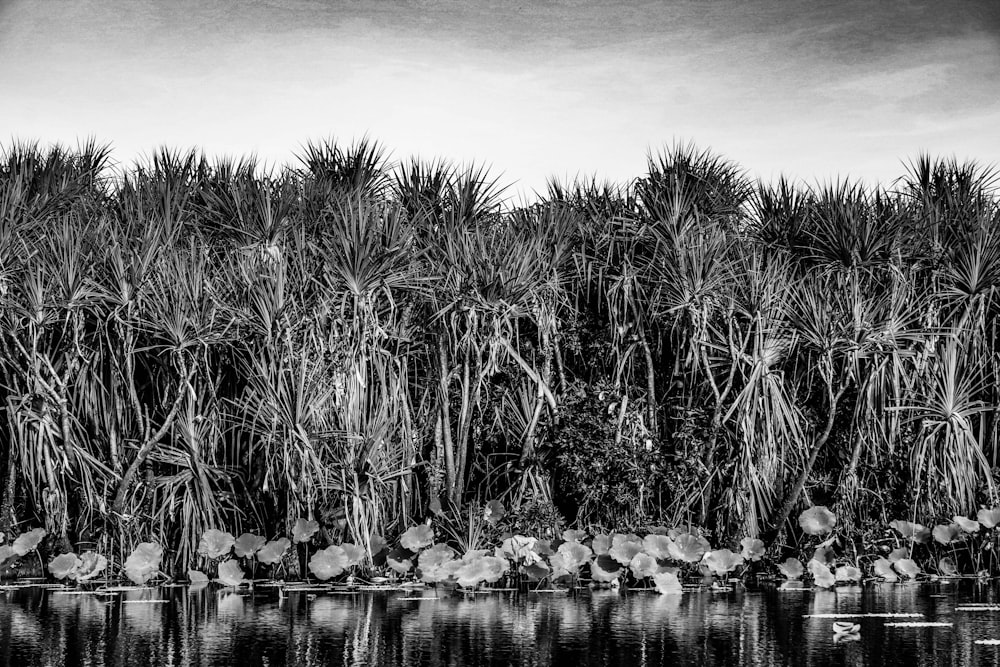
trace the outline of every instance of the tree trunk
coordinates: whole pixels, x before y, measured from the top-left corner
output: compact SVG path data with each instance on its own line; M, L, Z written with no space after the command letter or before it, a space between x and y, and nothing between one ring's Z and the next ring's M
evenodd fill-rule
M657 419L657 406L655 390L655 373L652 352L644 334L640 339L641 344L644 354L646 368L647 402L647 428L654 438L658 438Z
M178 413L182 402L187 392L187 388L194 374L194 367L190 371L186 371L186 365L182 358L180 362L182 380L178 383L177 394L170 411L165 418L159 430L141 445L137 454L123 476L117 491L112 509L113 513L121 515L126 496L140 468L145 462L152 450L166 434L174 422Z
M440 337L438 346L439 356L440 389L439 406L444 448L446 468L446 489L449 500L456 501L456 465L454 444L452 439L450 413L450 402L448 389L450 374L447 361L447 353L444 338Z
M781 531L783 526L797 503L820 452L830 437L836 416L837 405L847 387L846 382L836 393L829 387L829 408L827 420L823 431L813 443L809 457L771 523L771 527L762 536L762 541L769 545L776 540Z

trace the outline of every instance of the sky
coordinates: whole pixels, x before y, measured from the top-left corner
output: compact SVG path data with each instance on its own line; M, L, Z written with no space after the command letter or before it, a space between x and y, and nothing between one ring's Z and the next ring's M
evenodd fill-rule
M620 182L642 175L648 155L680 141L720 154L763 180L782 175L812 183L841 177L890 183L918 153L1000 163L1000 0L709 0L634 2L575 0L270 0L0 0L0 147L15 139L73 143L90 136L112 144L117 161L128 163L160 146L203 149L210 155L256 155L272 163L292 162L305 143L331 138L346 144L366 135L382 144L394 160L417 156L488 165L494 175L521 194L544 189L547 178L596 177Z

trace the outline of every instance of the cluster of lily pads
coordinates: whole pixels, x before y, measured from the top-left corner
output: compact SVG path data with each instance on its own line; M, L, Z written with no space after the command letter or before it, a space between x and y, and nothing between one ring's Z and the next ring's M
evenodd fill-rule
M592 586L647 588L666 594L682 592L684 579L696 578L715 587L725 587L732 576L745 574L765 556L765 543L754 537L743 537L736 552L728 548L714 549L699 529L650 528L647 535L566 530L556 540L509 533L488 548L469 548L462 554L445 541L438 541L431 522L410 527L400 537L394 549L381 537L373 534L364 545L341 543L313 550L306 567L309 574L324 583L340 576L386 574L378 581L405 580L470 589L502 583L568 589L587 583ZM931 528L904 520L891 521L896 547L882 545L882 554L845 557L834 533L838 517L825 506L814 506L801 513L798 522L804 534L818 539L807 563L793 556L776 565L786 588L802 588L804 578L820 589L865 580L864 565L870 578L893 582L926 574L914 558L914 549L924 544L933 564L934 550L950 549L949 553L938 558L930 576L956 576L958 548L973 556L992 550L1000 544L1000 507L980 510L975 520L960 516ZM245 566L255 572L258 565L274 567L273 574L283 566L293 543L309 556L309 545L321 526L316 522L302 517L295 522L290 536L270 540L250 532L237 536L219 529L208 529L202 536L197 550L210 570L214 568L217 582L229 587L249 583ZM58 580L90 581L108 568L108 558L93 551L57 554L48 564L48 571ZM156 542L140 542L122 564L121 573L136 585L144 585L161 576L162 547ZM0 570L36 550L46 533L40 527L19 535L10 545L0 545ZM192 569L187 574L192 585L211 581L203 571ZM755 571L764 575L768 569L762 563Z

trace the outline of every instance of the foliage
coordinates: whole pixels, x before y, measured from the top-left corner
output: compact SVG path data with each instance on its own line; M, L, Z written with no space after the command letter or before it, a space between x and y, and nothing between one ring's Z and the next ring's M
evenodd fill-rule
M348 567L375 567L380 536L396 537L431 518L441 534L414 535L388 561L409 572L420 551L442 536L469 554L509 532L556 544L567 524L639 532L653 522L688 527L669 538L688 564L712 552L708 537L728 549L745 537L791 553L821 530L846 544L881 546L889 520L925 516L938 541L914 542L915 558L865 553L888 561L896 574L989 567L996 515L977 517L979 532L967 531L957 517L998 503L1000 365L996 364L1000 244L996 170L920 155L892 190L847 181L816 185L752 183L739 167L709 151L682 144L651 152L645 173L629 183L557 182L533 204L513 203L487 168L416 159L391 165L375 141L307 143L296 167L268 168L252 159L211 161L195 151L160 150L136 164L113 167L108 149L90 141L73 150L20 142L0 154L0 432L0 532L12 536L20 522L42 523L31 539L0 547L4 565L39 547L52 556L88 540L138 581L186 571L201 557L225 558L240 536L237 556L298 572L288 545L355 544L365 560ZM599 575L615 581L653 568L628 541L600 549ZM839 524L794 520L811 505L827 506ZM500 564L475 559L466 581L491 579ZM156 543L158 553L128 559L131 547ZM226 540L202 539L221 525L232 531ZM532 572L548 577L544 555Z

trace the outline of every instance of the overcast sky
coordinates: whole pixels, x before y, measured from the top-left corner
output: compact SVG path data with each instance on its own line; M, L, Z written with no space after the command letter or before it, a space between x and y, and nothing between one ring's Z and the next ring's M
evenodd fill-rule
M680 140L717 151L763 179L782 173L811 182L841 176L887 181L903 173L902 163L922 152L1000 162L1000 0L737 0L631 2L471 0L405 0L341 2L298 0L0 0L0 143L12 138L69 141L92 135L114 144L116 158L127 162L157 146L202 147L210 154L255 153L272 161L288 161L304 142L332 136L346 142L366 134L383 143L396 159L413 155L488 163L519 191L543 188L546 177L583 174L623 180L642 174L646 152Z

